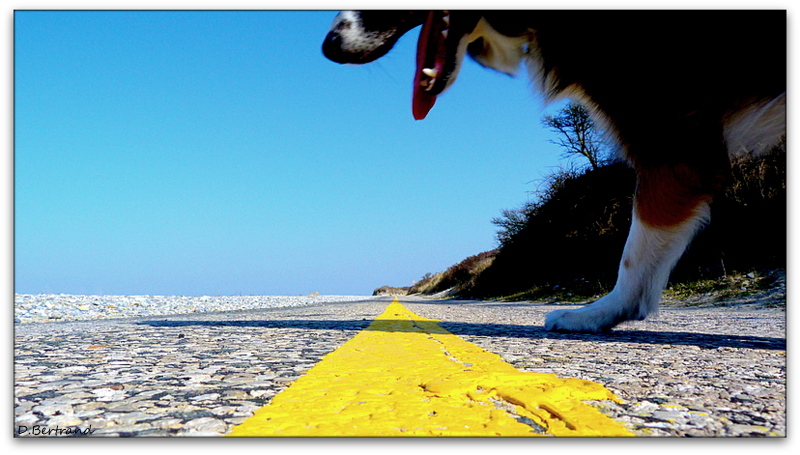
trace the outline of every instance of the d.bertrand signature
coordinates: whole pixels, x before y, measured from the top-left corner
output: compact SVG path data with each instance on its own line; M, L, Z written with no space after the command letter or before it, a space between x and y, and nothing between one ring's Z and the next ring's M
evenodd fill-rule
M27 435L40 436L85 436L93 434L97 430L93 429L90 424L86 429L76 426L59 427L61 426L50 427L41 425L26 426L24 425L20 425L16 427L15 436Z

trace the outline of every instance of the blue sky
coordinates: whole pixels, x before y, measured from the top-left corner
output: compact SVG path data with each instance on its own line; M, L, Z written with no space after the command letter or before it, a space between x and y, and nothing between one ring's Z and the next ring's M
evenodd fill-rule
M468 256L493 248L495 227L489 221L503 209L520 206L548 169L559 164L559 151L547 141L553 137L539 125L544 106L525 77L511 78L468 62L454 87L442 96L426 120L414 121L410 111L416 30L407 35L387 58L366 66L343 66L325 60L319 49L335 11L200 12L73 12L19 11L15 15L15 292L24 293L155 294L180 295L286 294L367 294L380 285L409 285L425 273L440 271Z

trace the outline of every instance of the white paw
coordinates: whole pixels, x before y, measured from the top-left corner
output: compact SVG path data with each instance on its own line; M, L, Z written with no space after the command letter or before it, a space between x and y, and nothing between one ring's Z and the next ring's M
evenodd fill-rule
M550 313L546 316L544 329L550 331L573 332L580 332L597 333L607 331L610 327L607 326L607 321L595 318L596 314L587 307L574 310L557 310Z
M599 333L608 331L620 322L629 319L630 309L637 302L628 302L618 298L618 295L612 292L594 303L575 310L556 310L547 315L545 321L545 329L551 331Z

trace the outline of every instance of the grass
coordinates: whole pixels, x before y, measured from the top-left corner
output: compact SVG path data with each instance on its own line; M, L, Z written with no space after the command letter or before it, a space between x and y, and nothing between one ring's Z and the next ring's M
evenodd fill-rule
M694 281L671 284L664 292L664 299L681 301L701 296L711 296L716 301L734 297L744 297L772 288L778 279L772 274L767 272L755 272L743 273L736 272L714 279L703 279ZM574 282L564 285L534 287L522 292L496 298L503 301L524 301L575 303L590 303L609 292L599 283L595 283L585 280L575 280ZM691 301L684 304L691 306Z
M524 300L535 301L573 303L587 303L597 299L610 291L601 284L582 279L577 279L569 283L564 284L540 286L534 287L522 292L506 296L500 297L499 300L510 301L519 301Z
M665 298L684 299L698 295L715 294L721 298L739 296L748 296L760 291L770 289L777 279L769 274L756 272L752 272L745 274L736 272L716 279L707 279L675 284L669 286L664 293Z

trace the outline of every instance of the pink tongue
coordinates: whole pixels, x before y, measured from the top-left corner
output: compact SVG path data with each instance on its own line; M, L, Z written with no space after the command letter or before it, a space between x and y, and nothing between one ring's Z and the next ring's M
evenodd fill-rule
M432 30L434 23L441 22L435 19L435 13L431 11L420 33L417 50L416 70L414 80L414 84L412 104L412 109L413 115L416 120L424 119L436 101L436 96L427 91L420 84L423 78L422 69L425 68L427 54L431 45L435 46L439 43L430 42L430 37L435 35L435 30ZM436 53L436 46L432 51Z

